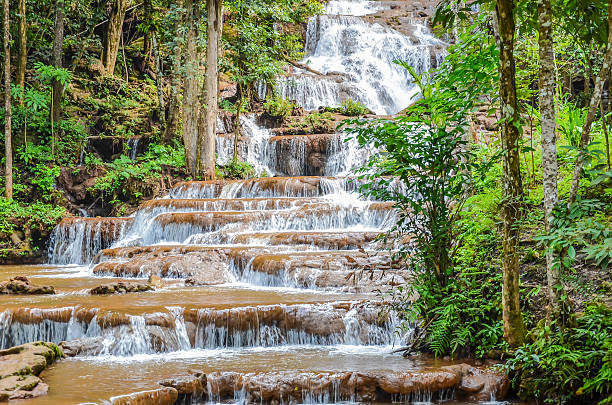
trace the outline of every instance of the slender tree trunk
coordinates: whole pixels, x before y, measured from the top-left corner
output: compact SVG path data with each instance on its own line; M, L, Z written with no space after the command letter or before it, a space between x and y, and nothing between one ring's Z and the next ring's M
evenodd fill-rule
M5 108L5 193L5 197L10 201L13 196L13 179L12 156L11 116L11 96L10 57L10 35L9 0L4 0L3 5L3 37L4 59L4 86Z
M155 51L153 41L155 34L151 24L148 29L145 30L143 38L142 62L140 67L140 71L144 73L149 65L152 54L155 59L154 53ZM144 17L145 21L151 21L153 18L153 11L152 0L144 0L143 3Z
M156 82L157 91L158 95L158 112L162 130L163 131L165 127L165 106L163 90L163 82L160 57L159 53L159 49L157 43L156 35L155 31L150 33L151 36L153 53L155 62Z
M557 148L555 130L555 98L554 57L551 0L538 0L538 7L539 46L540 60L539 87L539 98L542 134L542 161L545 219L546 232L550 232L554 209L558 202L558 191L557 187L558 173ZM546 255L547 269L547 277L550 311L556 316L560 314L561 304L561 298L565 292L561 279L559 266L553 266L554 257L550 251Z
M64 0L57 0L55 7L54 42L53 40L52 57L52 65L57 68L63 68L62 60L64 36L64 27L65 5ZM54 80L52 84L53 90L53 98L51 116L51 121L55 123L59 122L62 114L61 103L64 91L63 86L59 81Z
M576 201L580 180L584 163L585 152L590 140L590 133L601 98L604 84L610 70L612 63L612 0L610 0L608 7L608 27L609 31L608 36L607 48L602 67L596 79L585 124L584 125L579 145L579 154L576 161L572 181L568 203L570 205Z
M107 74L113 75L115 69L116 61L121 39L123 23L125 15L127 0L111 0L109 15L106 32L104 39L102 55L102 63Z
M496 0L496 7L499 30L500 58L500 79L501 129L501 141L504 152L503 163L503 227L504 231L503 246L503 282L502 299L504 334L506 340L511 347L518 347L524 342L525 330L521 314L519 296L519 262L518 251L519 234L518 221L523 193L520 171L519 140L519 119L515 77L515 62L513 53L515 26L512 0Z
M168 103L165 129L163 135L163 140L165 144L170 144L177 135L180 115L180 94L179 90L182 84L181 73L183 37L181 36L177 38L173 54ZM183 13L181 12L180 16L175 25L175 32L178 32L183 23ZM180 10L183 6L183 0L177 0L176 5Z
M25 75L27 60L27 37L26 14L26 0L19 0L18 5L18 44L19 52L17 60L16 73L16 84L20 86L23 90L25 83Z
M197 38L198 30L196 16L196 6L193 0L185 0L186 14L185 20L187 27L185 61L185 72L183 102L183 137L185 148L186 161L187 171L193 175L197 174L196 166L197 160L198 127L199 107L199 102L198 98L199 90L199 54L197 48Z
M205 126L204 131L200 133L199 156L199 172L204 179L215 179L215 156L216 128L218 112L218 70L219 46L221 26L222 0L207 0L207 36L205 89L206 87L206 103Z

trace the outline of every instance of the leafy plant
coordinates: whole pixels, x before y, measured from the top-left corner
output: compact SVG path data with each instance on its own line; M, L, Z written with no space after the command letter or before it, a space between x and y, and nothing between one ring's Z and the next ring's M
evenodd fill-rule
M578 200L568 207L564 204L559 204L554 211L554 218L552 222L552 230L548 233L535 238L544 245L548 252L555 256L555 266L571 269L577 258L577 252L585 253L587 260L594 259L597 265L605 269L612 261L612 229L609 223L604 220L601 214L604 204L598 200Z
M583 314L577 317L575 328L562 328L556 322L544 324L532 333L533 340L516 351L514 357L508 361L506 367L514 376L513 381L522 397L535 397L549 403L598 403L608 403L612 390L612 309L601 303L591 303Z
M340 108L338 109L341 114L348 116L359 116L364 115L370 113L369 109L359 102L348 98L342 102Z
M280 97L270 97L266 99L263 105L264 111L266 111L271 117L283 120L287 119L292 113L295 106L294 103L289 100L284 99Z

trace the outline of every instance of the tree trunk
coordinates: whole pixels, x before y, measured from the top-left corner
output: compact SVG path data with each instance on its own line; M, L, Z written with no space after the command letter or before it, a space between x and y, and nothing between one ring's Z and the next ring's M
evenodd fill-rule
M26 14L26 0L19 0L18 5L18 44L19 52L17 60L16 73L16 84L20 86L23 90L25 83L25 75L27 60L27 37Z
M62 60L64 36L64 27L65 5L64 0L56 0L55 13L54 38L52 52L52 65L57 68L63 68ZM52 87L52 99L51 121L55 123L59 122L62 114L61 103L64 89L62 83L56 80L53 80Z
M590 133L601 98L604 84L610 70L612 63L612 0L610 0L608 7L608 27L609 31L608 36L607 48L602 67L598 75L595 80L595 83L586 120L583 128L579 146L579 154L576 160L568 202L568 206L576 201L580 180L584 163L585 152L590 140Z
M207 0L207 36L205 88L206 90L206 109L204 131L200 132L199 149L199 172L204 179L215 179L215 157L216 127L218 112L218 69L219 47L221 27L222 0Z
M198 23L196 20L196 15L195 8L197 7L193 0L185 0L186 13L186 17L185 21L187 26L185 59L185 74L183 100L183 136L185 151L187 171L193 175L197 174L196 168L197 158L198 128L199 106L198 93L199 95L199 54L197 48Z
M172 68L170 82L170 87L166 119L166 124L163 136L163 142L169 145L177 135L178 130L180 107L180 90L182 82L181 78L182 50L183 39L182 36L177 38L173 54L172 63ZM175 32L179 32L184 19L182 12L179 18L175 25ZM177 0L176 5L180 10L183 6L183 0Z
M165 127L165 107L163 89L163 82L160 57L159 53L159 49L157 44L156 33L152 31L150 34L152 42L152 50L154 57L155 62L156 84L158 96L158 111L162 132Z
M496 7L499 31L500 57L500 83L501 127L501 142L504 153L503 158L503 227L504 231L503 246L503 281L502 298L504 337L511 347L518 347L524 342L525 330L521 314L519 298L519 260L517 251L519 239L518 221L523 193L520 171L519 140L519 119L515 77L515 62L513 53L515 26L512 0L496 0Z
M107 74L111 75L114 73L118 51L122 34L122 29L125 13L127 0L111 0L110 9L106 32L103 42L102 63Z
M545 219L546 232L550 232L554 209L558 201L558 191L557 187L558 175L558 167L555 128L555 104L554 95L555 89L554 66L553 32L552 25L552 11L551 0L538 0L538 9L539 46L540 62L539 85L539 98L542 134L542 161ZM550 312L558 316L561 308L561 299L564 287L561 280L559 266L553 266L554 257L550 251L546 253L547 270L547 278Z
M5 197L11 201L13 194L13 180L12 157L11 115L11 88L10 65L10 35L9 0L4 0L3 5L3 37L4 59L4 86L5 108L5 193Z
M152 54L155 59L155 51L153 42L155 34L152 23L145 29L143 37L143 41L142 60L140 67L140 71L144 73L146 72L150 62ZM153 19L153 11L152 0L143 0L144 20L147 22L151 22Z

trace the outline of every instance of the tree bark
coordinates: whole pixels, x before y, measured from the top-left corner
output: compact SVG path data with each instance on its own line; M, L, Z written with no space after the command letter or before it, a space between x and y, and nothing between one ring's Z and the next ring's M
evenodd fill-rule
M151 24L145 31L143 36L143 40L142 61L140 66L140 70L143 74L146 72L150 62L152 54L155 59L155 48L154 50L155 45L153 42L155 33ZM149 22L153 20L153 9L152 0L143 0L144 21Z
M215 179L215 156L216 128L218 112L218 70L219 46L221 26L222 0L207 0L207 37L205 89L206 87L206 109L204 131L200 132L199 153L199 173L205 179Z
M579 145L579 154L576 160L568 202L568 205L573 204L576 200L581 176L584 163L585 152L590 140L590 133L601 98L604 84L610 70L612 63L612 0L610 0L608 7L608 37L607 48L602 67L596 78L587 116L583 129Z
M158 111L162 132L165 127L165 106L163 90L163 82L160 57L159 53L159 49L157 44L156 33L152 31L150 34L152 42L152 51L154 56L155 64L156 80L156 84L158 96Z
M555 122L556 118L554 92L555 92L554 57L551 0L538 0L538 9L539 49L540 62L539 83L539 101L541 120L543 187L544 193L545 226L547 232L551 232L551 225L553 217L553 211L558 202L558 190L557 186L558 176L557 145L556 145ZM564 294L564 288L561 279L559 266L553 266L554 258L552 252L546 252L547 278L550 312L556 316L560 314L561 304L561 298Z
M183 138L185 149L187 171L193 175L197 175L197 168L196 166L197 160L198 126L199 108L199 102L198 98L199 90L199 54L197 48L198 23L196 20L196 8L197 6L193 0L185 0L186 14L185 22L187 26L185 60L185 72L183 102Z
M102 63L107 74L111 75L114 73L122 32L123 23L125 15L127 0L111 0L109 15L106 32L103 43L102 59Z
M515 77L514 41L515 25L512 0L496 0L496 7L499 31L500 57L500 93L501 115L501 141L504 154L502 161L503 165L503 206L502 210L504 235L503 242L503 278L502 301L504 332L504 337L511 347L518 347L524 342L525 330L521 314L519 298L519 265L518 248L519 236L518 221L523 193L520 171L519 140L519 119Z
M18 43L19 53L17 58L16 75L16 84L20 86L23 90L25 83L25 75L27 60L27 37L26 14L26 0L19 0L18 5Z
M163 135L163 140L165 144L170 144L177 134L178 130L180 103L180 94L179 90L182 83L181 76L182 52L183 38L179 37L176 42L172 62L172 70L170 82L170 90L168 100L168 105L166 122L166 126ZM183 22L182 11L181 16L175 26L175 32L179 33L179 28ZM177 0L177 8L183 8L183 0Z
M11 96L10 57L10 30L9 7L9 0L4 0L3 5L3 37L4 59L4 81L5 115L5 197L10 201L13 196L13 179L12 156L11 116Z
M55 6L54 43L53 41L52 56L52 65L57 68L63 68L62 60L63 50L64 34L65 4L64 0L57 0ZM62 83L56 80L53 80L52 85L52 107L50 117L52 122L55 123L60 122L62 113L61 103L64 89Z

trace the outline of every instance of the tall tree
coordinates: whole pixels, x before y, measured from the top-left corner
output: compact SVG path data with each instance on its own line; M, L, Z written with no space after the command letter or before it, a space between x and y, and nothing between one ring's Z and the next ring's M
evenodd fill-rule
M502 161L503 171L503 206L502 210L503 222L503 285L502 298L504 337L511 347L518 347L524 342L525 330L521 314L519 296L519 264L518 251L519 234L518 221L523 193L520 171L519 140L519 120L514 52L515 23L513 9L513 0L496 0L496 8L499 34L498 39L500 47L500 96L501 118L501 142L504 153Z
M102 63L107 74L114 74L117 56L121 40L123 24L126 10L127 0L110 0L109 15L105 36L104 36L102 56Z
M170 144L177 134L179 121L180 109L180 90L182 82L181 71L182 59L183 35L179 34L184 19L183 0L177 0L176 5L178 13L178 17L174 25L175 38L174 45L174 49L172 57L172 63L170 83L170 88L167 107L166 123L163 136L164 143Z
M608 4L608 39L606 47L607 48L601 69L596 78L587 116L583 129L579 145L579 154L576 160L568 202L568 205L574 203L577 197L578 190L583 167L586 149L590 141L590 131L600 104L601 98L603 91L604 84L612 65L612 0Z
M4 59L4 86L5 108L5 195L7 199L11 200L13 195L13 179L12 156L11 118L11 92L10 61L10 30L9 7L9 0L4 0L3 5L3 37Z
M26 16L26 0L18 0L18 49L19 51L17 59L16 74L16 82L23 90L25 83L25 75L27 60L27 39Z
M198 16L197 3L193 0L185 0L185 6L186 10L185 23L187 27L185 58L185 72L183 96L183 138L185 149L187 171L193 175L197 174L197 147L198 143L199 91L199 77L200 59L197 46L198 28Z
M200 131L198 169L199 174L205 179L215 179L215 155L216 127L218 111L218 74L219 42L221 34L222 20L222 0L207 0L207 35L205 87L206 91L206 109L205 120Z
M551 0L538 0L538 9L539 51L540 68L539 77L539 102L541 121L542 153L543 184L544 196L545 222L547 231L551 230L553 211L558 202L558 190L557 186L558 174L557 150L555 128L555 102L554 97L555 89L553 35L552 20L552 9ZM554 265L554 258L552 252L547 252L546 256L547 268L547 279L550 310L555 314L559 314L561 299L563 292L563 286L560 275L560 267Z
M56 68L62 68L63 66L62 60L63 54L64 31L65 9L65 0L57 0L55 6L54 40L52 50L52 59L51 64ZM51 122L56 123L60 121L62 112L61 104L64 88L62 83L55 78L52 82L52 108L50 114Z

